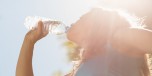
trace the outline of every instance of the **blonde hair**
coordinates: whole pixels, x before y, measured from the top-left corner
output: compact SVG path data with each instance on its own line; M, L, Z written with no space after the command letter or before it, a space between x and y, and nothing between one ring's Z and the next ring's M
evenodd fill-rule
M144 20L137 17L130 15L128 13L121 10L109 9L98 8L94 8L89 12L87 13L89 17L94 19L95 27L97 26L98 30L100 28L105 29L100 26L104 24L104 27L109 28L108 30L109 32L108 34L112 35L111 33L115 32L118 29L130 27L131 28L144 28L143 21ZM144 59L144 63L142 64L142 68L141 68L144 75L145 76L150 76L150 73L147 62L147 58L145 55ZM75 70L73 70L72 72L73 74ZM84 61L82 60L81 59L80 57L80 60L81 61ZM80 62L79 66L81 64ZM75 50L78 51L80 50ZM78 54L77 56L79 56ZM71 75L73 75L72 73ZM110 21L112 22L109 22Z

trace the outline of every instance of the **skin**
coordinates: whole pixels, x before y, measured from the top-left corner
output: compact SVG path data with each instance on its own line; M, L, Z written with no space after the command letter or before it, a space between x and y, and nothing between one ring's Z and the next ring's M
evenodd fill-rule
M49 30L47 26L45 27L44 27L42 22L40 20L38 23L38 27L36 28L34 28L27 33L24 39L21 49L17 65L16 70L16 76L34 76L32 66L32 59L34 46L37 41L44 37L48 34L48 30Z
M132 28L128 26L129 27L124 28L122 27L119 29L116 28L116 32L115 30L112 36L110 36L110 41L113 47L119 51L120 52L126 54L130 56L139 57L143 57L145 54L150 53L152 52L151 50L152 48L152 31L144 28ZM87 13L87 14L83 16L74 24L73 25L71 29L70 28L67 34L68 34L67 36L69 40L73 41L82 47L86 49L88 49L95 50L91 48L99 48L93 45L100 45L99 42L94 41L94 43L89 43L89 41L91 37L87 36L87 31L90 34L89 30L92 30L94 25L93 25L90 23L88 23L93 21L92 19L88 19L89 17L88 18L89 13ZM94 33L97 35L101 35L100 39L96 39L94 40L101 41L107 41L108 37L108 35L104 34L106 31L106 33L109 32L105 30L109 30L105 27L101 27L106 29L100 29L103 30L99 32L103 32L103 34L101 34L95 33L99 31L95 31ZM106 43L104 42L100 42L104 45ZM96 37L94 35L92 39ZM87 42L90 45L86 45ZM102 49L97 49L100 50L104 50ZM100 48L102 47L100 46L99 46ZM113 30L112 28L111 30Z
M140 57L147 53L152 53L151 48L152 50L152 31L150 30L145 29L129 28L130 27L126 28L119 29L113 33L110 40L114 48L118 49L121 52L126 54L132 56ZM106 28L107 27L102 27L105 28L100 31L94 30L93 29L93 33L95 33L90 35L91 31L94 27L92 22L92 18L90 18L88 17L89 13L88 13L83 16L75 23L73 25L69 30L67 33L67 38L80 46L84 48L89 52L91 52L91 50L103 50L103 48L100 49L99 47L105 44L107 40L108 35L106 34L104 34L104 32L108 32ZM41 21L38 22L38 27L32 30L31 30L27 33L23 42L19 57L16 69L16 76L34 76L32 66L32 59L34 46L37 41L44 37L48 34L48 27L44 27ZM88 52L84 53L84 56L88 56ZM103 34L96 33L97 32L98 32L98 31L101 32L102 30ZM99 43L101 44L97 44L97 40L102 42ZM129 53L130 49L132 49L135 51L130 52ZM97 48L99 49L91 49L93 48ZM96 45L100 45L100 46L96 46ZM98 39L93 39L96 38ZM123 44L125 45L120 45ZM122 50L124 51L121 51Z
M123 28L125 29L121 29L116 32L113 38L113 43L114 43L113 47L114 46L121 50L125 50L123 51L127 53L130 52L129 54L132 55L132 54L135 55L141 55L141 56L147 53L152 53L151 48L152 50L152 38L151 40L152 36L152 31L147 29L143 29L131 28ZM134 49L134 52L131 52L129 51L130 49ZM121 45L121 44L125 44L126 45Z

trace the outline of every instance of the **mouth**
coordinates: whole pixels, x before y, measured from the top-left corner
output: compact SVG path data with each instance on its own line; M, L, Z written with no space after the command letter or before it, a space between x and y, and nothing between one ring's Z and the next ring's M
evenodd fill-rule
M65 28L66 30L66 34L69 30L73 25L72 23L70 26L66 26Z

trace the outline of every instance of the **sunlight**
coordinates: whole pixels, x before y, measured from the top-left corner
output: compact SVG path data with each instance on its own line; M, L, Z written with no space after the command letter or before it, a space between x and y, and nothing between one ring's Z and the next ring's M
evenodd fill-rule
M126 8L130 8L134 6L138 6L139 1L140 3L144 1L145 0L97 0L99 5L103 6L101 7L111 8L115 8L119 9ZM137 4L137 2L138 2L138 3Z
M120 9L129 8L133 7L134 4L136 4L137 0L86 0L80 1L82 0L78 0L74 2L76 3L71 7L69 8L73 10L73 9L75 10L79 9L82 10L82 6L87 7L89 8L87 10L92 8L95 7L99 7L97 6L102 7L103 7L111 9ZM79 52L74 52L76 48L76 45L75 45L70 42L67 42L63 44L68 47L65 51L69 53L65 56L67 56L65 60L66 60L68 59L72 61L72 60L76 60L79 59L77 55L75 54ZM64 74L64 75L68 73L70 69L68 67L72 68L73 63L71 61L70 65L65 66L60 69L62 71L58 71L54 73L54 76L59 76L63 74ZM130 24L138 24L134 22L136 22L136 20L132 20L132 17L122 12L119 12L126 17L128 19L134 21ZM82 16L82 14L83 13L78 11L73 14L75 15L80 15L80 12ZM68 63L65 61L61 64ZM82 11L86 13L88 11ZM69 9L68 12L70 12ZM78 4L80 5L77 5Z
M75 60L76 58L76 61L78 56L73 54L74 53L78 53L73 51L74 50L78 47L76 45L70 42L66 42L60 47L68 46L66 47L65 47L63 51L62 52L64 51L64 53L62 53L63 57L61 61L63 61L59 64L63 66L62 67L57 69L57 71L54 70L52 73L53 76L62 76L68 74L73 68L74 62L70 60ZM76 22L79 18L80 17L89 10L93 7L97 5L96 1L90 0L77 0L73 1L67 0L66 6L70 6L68 5L72 6L67 8L69 9L65 11L69 13L70 16L71 14L74 15L72 19L72 16L71 19L66 22L66 21L63 20L63 22L65 22L65 23L68 27L71 23L72 22ZM69 12L71 12L72 10L77 11L70 14ZM62 42L61 43L62 45Z
M85 13L89 10L94 7L105 7L111 9L120 9L126 7L130 7L128 6L133 7L129 5L130 3L135 4L136 0L130 1L132 0L81 0L73 1L67 0L66 8L67 8L69 9L64 11L69 13L68 15L73 15L78 18L82 16L81 15ZM65 52L63 53L62 54L64 58L63 57L61 61L63 62L59 63L63 66L62 67L57 69L60 71L56 71L52 74L55 76L58 76L68 74L69 71L72 70L73 64L72 62L67 63L67 60L75 60L79 59L77 55L73 55L78 52L73 52L73 48L75 51L76 46L74 45L70 42L66 42L64 45L69 47L63 51ZM71 23L72 22L76 22L77 19L74 19L74 17L70 19L67 22L69 23L68 25L72 24ZM72 12L70 11L76 11L72 13L70 13L68 12ZM66 22L63 18L63 22L65 22L67 24ZM57 64L55 67L58 66ZM67 6L72 6L70 7Z

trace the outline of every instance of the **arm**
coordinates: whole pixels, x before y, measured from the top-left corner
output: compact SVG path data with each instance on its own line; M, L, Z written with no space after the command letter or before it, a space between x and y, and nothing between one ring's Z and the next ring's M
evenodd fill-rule
M23 45L22 45L19 57L16 69L16 76L34 76L33 73L32 64L32 60L34 45L37 41L44 37L48 34L48 27L45 26L45 29L42 22L40 20L38 23L38 27L29 31L26 35L23 42Z
M33 52L34 44L29 41L25 38L21 49L18 61L16 71L16 76L34 76L33 73L32 64L32 60Z
M113 35L116 45L124 44L122 45L128 45L142 51L139 52L148 53L152 53L152 31L147 29L141 28L124 28L126 29L121 29L116 32L114 36Z

